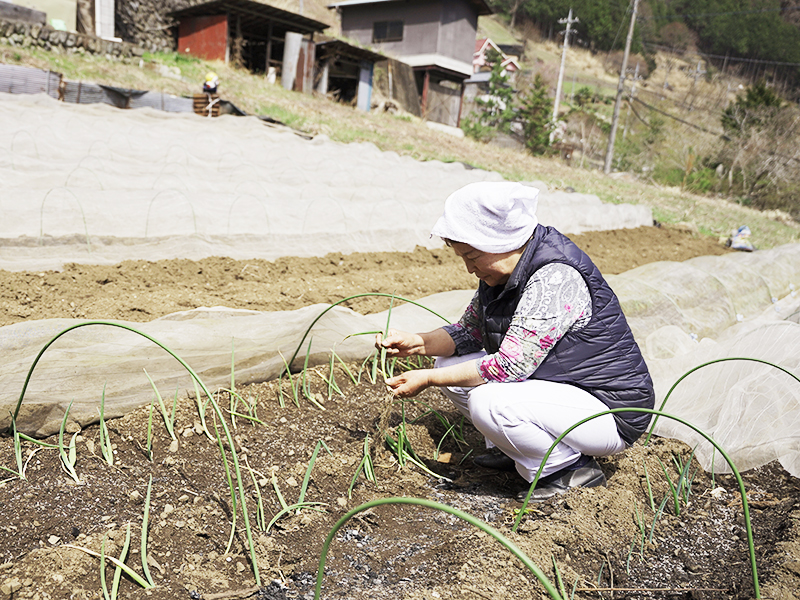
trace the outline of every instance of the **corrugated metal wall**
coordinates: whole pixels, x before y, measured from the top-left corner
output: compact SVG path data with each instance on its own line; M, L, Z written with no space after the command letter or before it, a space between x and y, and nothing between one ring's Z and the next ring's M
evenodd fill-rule
M179 97L161 92L146 92L139 96L130 98L130 108L137 108L148 107L168 112L193 112L193 99L189 98Z
M120 108L137 108L148 107L169 112L193 112L192 98L185 98L159 92L125 89L91 83L63 80L60 73L12 65L0 64L0 93L31 94L45 93L56 99L70 103L83 104L104 103Z
M64 102L80 104L100 103L105 101L106 96L104 90L97 85L88 83L65 81L64 87L63 98Z
M43 93L59 100L59 90L62 77L60 73L49 71L13 65L0 64L0 92L19 94L36 94Z

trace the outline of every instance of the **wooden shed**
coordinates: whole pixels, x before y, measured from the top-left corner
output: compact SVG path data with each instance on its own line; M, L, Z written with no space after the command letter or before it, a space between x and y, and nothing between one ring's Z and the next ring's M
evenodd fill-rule
M325 39L317 41L316 48L318 65L315 86L316 91L323 94L334 92L339 102L354 103L358 109L370 111L373 84L374 66L376 62L384 61L386 57L367 49L359 47L337 39Z
M325 23L254 0L211 0L206 2L169 13L171 17L178 21L178 51L209 60L236 61L249 70L285 79L283 71L296 69L296 73L291 73L294 84L285 87L309 92L312 84L314 57L313 35L329 27Z

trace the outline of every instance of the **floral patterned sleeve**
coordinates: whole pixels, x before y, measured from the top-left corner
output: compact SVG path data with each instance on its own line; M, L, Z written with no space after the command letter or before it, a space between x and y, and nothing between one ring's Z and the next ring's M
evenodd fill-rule
M510 325L497 353L485 356L478 365L481 377L488 382L522 381L530 377L556 343L570 330L577 330L585 326L591 316L591 299L587 285L578 271L571 266L561 263L553 263L540 268L527 283Z

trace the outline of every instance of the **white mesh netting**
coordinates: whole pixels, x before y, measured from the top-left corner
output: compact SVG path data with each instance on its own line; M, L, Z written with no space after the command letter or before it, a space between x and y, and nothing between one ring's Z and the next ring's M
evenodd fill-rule
M412 250L416 245L439 246L429 235L445 197L468 182L503 180L498 173L469 168L461 163L421 162L366 144L337 144L320 135L310 141L285 128L274 128L253 117L226 116L215 119L143 109L123 111L104 105L65 105L48 97L0 94L0 177L4 185L0 201L0 268L11 270L57 269L65 262L112 264L126 259L199 258L214 256L273 259L283 256L315 256L333 252ZM595 195L546 191L544 184L536 184L542 189L539 206L540 220L569 233L653 224L650 210L644 206L602 204Z
M123 112L101 106L63 106L44 98L22 100L0 96L0 175L6 183L0 201L0 269L54 269L64 262L115 262L128 258L195 258L216 255L244 258L323 254L333 251L410 250L416 244L434 244L427 234L449 192L471 181L499 179L497 174L434 162L422 164L365 144L344 145L322 140L309 141L249 119L223 118L209 122L193 116L164 115L148 110ZM610 278L654 376L659 404L675 381L691 368L720 357L740 356L773 362L796 375L800 372L800 244L770 250L694 259L681 263L653 263ZM18 423L22 430L44 434L57 430L67 405L74 399L71 418L81 425L97 419L99 399L106 385L107 414L116 415L151 401L152 393L144 368L165 396L194 388L177 361L145 339L123 329L94 325L70 331L45 352L30 379ZM800 384L791 375L759 362L722 362L700 369L675 388L664 410L688 421L718 440L742 470L777 458L793 475L800 475ZM217 307L173 314L145 324L129 324L166 344L194 369L212 390L229 385L233 349L237 384L273 378L298 346L305 331L327 306L317 305L286 313L262 313ZM0 427L7 426L33 361L47 341L77 320L45 320L0 327ZM545 192L540 203L540 220L568 232L649 224L649 211L640 207L603 205L593 196ZM372 349L368 338L346 335L385 327L386 314L363 316L336 306L315 324L311 336L311 365L325 365L332 347L345 360L362 358ZM437 327L441 319L411 304L393 309L392 326L416 331ZM473 292L461 290L420 301L449 320L457 319ZM696 444L700 436L662 417L655 432ZM703 466L725 466L706 443L696 449ZM303 365L305 343L294 365Z

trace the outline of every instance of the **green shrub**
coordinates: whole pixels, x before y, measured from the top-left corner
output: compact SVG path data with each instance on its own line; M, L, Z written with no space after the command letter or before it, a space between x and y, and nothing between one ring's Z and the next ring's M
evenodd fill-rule
M595 95L593 91L587 86L582 86L574 95L574 101L578 106L582 107L588 104L593 100Z
M661 163L657 163L654 167L652 176L654 181L662 185L673 187L680 187L683 182L685 174L684 170L678 167L670 167Z
M461 119L460 128L464 131L465 135L481 142L489 142L495 135L497 130L490 125L484 123L479 115L473 112L469 115Z
M685 189L698 193L707 193L712 191L717 185L719 181L715 170L708 167L703 167L695 171L690 172L685 178Z

